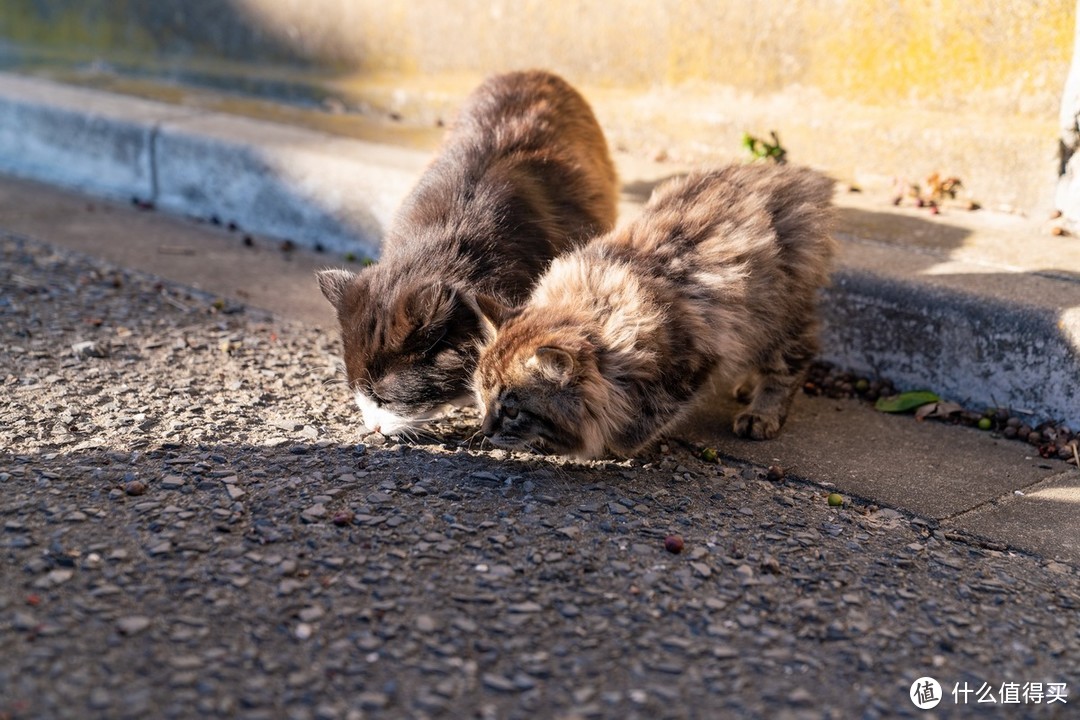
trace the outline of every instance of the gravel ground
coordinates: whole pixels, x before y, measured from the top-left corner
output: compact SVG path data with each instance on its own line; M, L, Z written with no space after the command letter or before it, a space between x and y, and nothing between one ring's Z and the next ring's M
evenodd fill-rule
M27 240L0 237L0 380L0 719L13 718L603 718L874 718L918 715L907 690L920 675L939 679L948 716L1067 717L1072 704L954 705L952 688L1032 682L1076 684L1080 674L1080 578L1071 566L947 539L925 521L855 501L831 508L824 488L728 462L709 463L675 437L647 458L579 464L470 446L476 415L462 411L413 442L364 434L336 372L337 337ZM681 554L664 550L670 533L685 539Z

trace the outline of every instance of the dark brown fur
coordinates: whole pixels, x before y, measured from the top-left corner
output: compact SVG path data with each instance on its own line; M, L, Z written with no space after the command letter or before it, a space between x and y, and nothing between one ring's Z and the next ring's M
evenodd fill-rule
M474 383L485 416L483 430L497 445L539 447L579 457L594 457L609 452L628 456L689 411L711 377L738 386L749 404L733 421L736 434L762 440L775 436L783 425L794 393L817 349L816 291L825 284L835 245L830 235L832 181L812 171L789 166L751 165L698 173L660 187L637 220L557 259L538 283L528 303L518 311L487 307L494 338L482 351Z
M362 407L368 426L391 425L390 431L422 421L449 402L467 396L481 326L474 310L476 295L502 303L519 303L554 256L612 227L616 216L617 181L603 134L586 101L567 83L549 72L514 72L490 78L468 98L438 155L401 208L385 239L380 262L356 275L339 269L319 273L320 288L336 309L341 324L347 381Z

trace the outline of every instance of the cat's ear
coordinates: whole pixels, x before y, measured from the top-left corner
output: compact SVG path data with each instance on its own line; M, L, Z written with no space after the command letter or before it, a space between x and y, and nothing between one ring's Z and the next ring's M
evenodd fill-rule
M511 317L516 314L516 310L493 296L469 293L462 298L472 307L478 319L483 333L486 339L491 340L495 337L499 328Z
M340 307L346 290L355 277L355 273L342 269L329 269L317 272L317 278L321 291L328 301L336 308Z
M569 352L561 348L550 346L544 346L537 348L532 358L528 360L526 364L537 369L550 379L563 385L567 384L572 378L576 365L573 355Z

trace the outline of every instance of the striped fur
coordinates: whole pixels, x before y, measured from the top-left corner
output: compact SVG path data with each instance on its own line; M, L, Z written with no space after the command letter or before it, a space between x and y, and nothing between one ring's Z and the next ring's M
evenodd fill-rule
M816 292L826 283L835 244L830 234L832 180L808 169L762 164L732 166L671 181L656 191L637 220L555 260L523 307L511 311L489 310L492 331L481 353L473 387L485 414L483 430L496 445L539 448L585 459L609 453L629 456L681 418L693 405L712 376L741 388L749 403L733 421L736 434L757 439L773 438L782 428L794 393L817 350Z

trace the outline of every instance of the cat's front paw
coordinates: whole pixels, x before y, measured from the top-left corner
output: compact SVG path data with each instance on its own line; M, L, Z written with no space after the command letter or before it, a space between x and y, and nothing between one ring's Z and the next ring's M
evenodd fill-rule
M766 440L774 438L779 432L784 422L780 417L759 415L749 411L744 411L736 416L733 425L733 430L736 436L756 440Z

